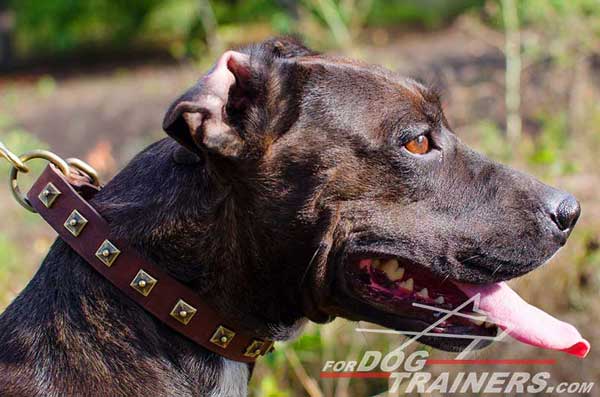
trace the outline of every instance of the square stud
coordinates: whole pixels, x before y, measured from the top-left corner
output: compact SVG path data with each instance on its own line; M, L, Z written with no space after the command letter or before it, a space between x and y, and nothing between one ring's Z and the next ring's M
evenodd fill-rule
M212 343L223 348L227 348L227 347L235 335L235 332L223 326L219 326L216 331L212 336L210 340Z
M95 255L101 261L107 266L110 267L114 262L119 255L121 251L115 247L109 240L105 240L98 249Z
M86 218L81 215L77 210L73 210L72 212L65 222L64 226L73 236L77 237L81 233L88 222Z
M140 269L130 284L131 287L140 293L144 296L148 296L153 288L156 284L158 280L153 277L144 271L145 270Z
M180 298L170 313L170 315L178 321L185 325L189 323L197 311L194 307L190 305Z
M265 345L265 341L256 340L256 339L252 341L252 342L247 348L244 354L244 356L252 358L256 358L257 357L261 354L263 346Z
M55 185L51 183L48 183L38 196L39 200L48 208L50 208L61 193Z

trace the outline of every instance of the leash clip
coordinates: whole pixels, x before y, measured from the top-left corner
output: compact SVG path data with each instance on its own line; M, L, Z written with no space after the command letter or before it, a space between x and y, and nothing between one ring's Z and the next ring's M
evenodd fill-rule
M0 155L6 159L13 167L17 168L20 172L27 173L31 170L24 164L24 162L20 160L18 156L11 151L0 141Z

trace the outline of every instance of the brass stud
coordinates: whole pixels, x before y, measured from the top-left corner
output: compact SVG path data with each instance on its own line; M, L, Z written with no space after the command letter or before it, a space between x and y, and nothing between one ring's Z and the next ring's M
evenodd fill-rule
M148 296L153 288L157 284L158 280L153 277L142 269L140 269L130 284L131 287L140 293L144 296Z
M98 249L95 255L101 261L108 267L112 266L112 265L119 255L121 253L119 249L115 246L108 240L104 240L104 241Z
M227 347L236 335L235 332L223 326L219 326L215 332L210 339L210 342L222 348L227 348Z
M179 299L171 311L170 315L181 323L187 325L191 320L197 311L197 309L190 305L182 299Z
M47 208L51 208L55 201L61 193L55 185L51 183L48 183L38 196L38 198Z
M64 226L72 235L76 237L80 235L83 230L88 222L86 218L81 215L77 210L73 210L65 222Z
M262 350L261 350L265 344L265 342L264 341L256 340L256 339L252 341L252 342L247 348L244 354L244 356L251 358L255 358L257 357L261 354Z

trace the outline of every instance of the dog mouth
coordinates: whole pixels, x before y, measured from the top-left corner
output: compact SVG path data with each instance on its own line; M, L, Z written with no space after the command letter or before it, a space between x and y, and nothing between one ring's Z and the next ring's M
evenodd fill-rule
M416 332L424 332L424 336L418 339L422 342L443 350L458 351L469 345L475 336L480 338L479 348L489 344L498 331L496 325L485 320L485 316L473 311L473 303L463 304L470 299L450 281L439 278L427 269L404 259L392 257L375 257L371 258L362 258L352 262L349 271L351 287L360 299L372 306L384 315L380 317L378 322L385 326L407 332L410 336ZM453 310L454 314L449 315Z
M442 350L459 351L476 341L472 348L479 349L491 343L495 338L500 328L514 338L524 343L543 348L563 351L582 358L588 353L590 346L574 327L557 319L526 302L504 282L478 285L460 283L446 277L442 278L427 268L412 261L397 257L374 256L360 258L350 261L346 271L346 280L354 294L375 311L370 310L370 317L375 317L375 323L412 335L421 334L419 341Z
M468 299L462 292L452 285L441 280L425 269L415 269L414 263L409 266L395 258L388 259L383 258L379 259L361 259L358 264L360 270L369 275L369 288L391 296L395 299L410 303L416 303L435 306L444 309L452 309ZM477 326L482 324L477 321L473 321Z

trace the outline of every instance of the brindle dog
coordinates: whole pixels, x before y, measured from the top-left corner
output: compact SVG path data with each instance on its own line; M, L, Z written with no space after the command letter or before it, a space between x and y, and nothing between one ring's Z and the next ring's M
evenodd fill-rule
M376 66L317 54L291 38L276 39L223 54L211 71L169 108L163 126L170 136L141 151L91 202L110 221L115 235L131 242L143 255L195 290L224 315L269 339L284 340L297 336L308 319L321 323L338 316L405 330L421 330L434 321L430 311L414 309L408 304L419 299L451 308L462 294L453 282L484 284L518 277L541 265L564 244L580 213L575 198L470 150L451 131L436 94L420 84ZM61 239L57 239L34 278L0 317L0 388L2 396L245 396L250 372L248 365L231 362L196 345L161 324L101 277ZM445 331L489 336L497 329L458 321L445 324ZM464 347L469 340L425 338L424 342L449 351ZM406 271L412 282L398 274ZM427 300L421 287L429 287Z

